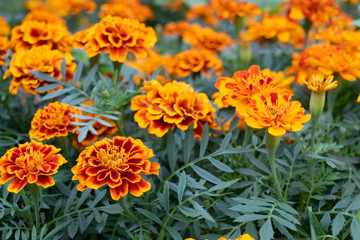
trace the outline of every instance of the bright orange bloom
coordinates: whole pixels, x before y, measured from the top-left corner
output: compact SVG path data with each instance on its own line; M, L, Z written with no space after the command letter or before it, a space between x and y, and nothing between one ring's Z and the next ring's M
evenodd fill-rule
M66 80L71 82L76 67L76 63L72 62L73 58L69 53L65 54L57 50L50 50L47 46L42 46L33 48L27 51L16 52L13 56L10 63L10 67L5 73L3 77L5 79L13 75L13 78L9 87L9 92L14 95L17 94L19 87L22 87L25 92L33 94L42 93L44 91L36 92L36 89L42 86L49 85L50 83L36 77L29 70L34 70L42 72L50 75L62 81L62 77L60 73L61 63L66 56Z
M70 122L77 122L77 119L70 114L82 115L82 111L63 103L53 102L46 106L42 109L37 110L31 123L31 129L29 133L31 139L35 139L39 141L50 139L54 137L67 136L69 132L74 133L77 126Z
M119 17L108 16L99 21L101 22L96 24L89 30L89 41L84 45L84 49L88 54L90 58L101 53L110 53L110 58L112 61L123 62L126 60L128 51L134 53L136 57L143 58L147 56L147 50L151 47L153 47L157 40L155 32L151 27L147 27L142 23L134 19L126 19Z
M249 71L241 71L235 72L232 78L225 77L221 77L217 79L215 86L220 92L222 102L224 107L232 106L236 108L236 114L240 117L244 117L248 116L248 111L251 106L250 99L253 95L257 93L261 93L265 94L270 91L274 91L275 87L274 81L274 77L271 75L267 75L260 71L259 66L254 65L249 68ZM288 91L279 87L278 90L288 92Z
M14 180L8 185L7 191L17 193L24 188L27 183L33 184L34 183L39 186L46 188L55 184L54 179L49 176L57 173L59 166L67 162L60 154L55 154L62 150L50 145L44 145L39 142L33 141L29 143L20 144L19 147L15 147L7 151L0 159L0 184L4 184L12 179Z
M2 65L6 66L8 65L6 61L5 62L4 53L7 56L9 56L8 51L9 46L9 42L8 37L4 36L0 36L0 66Z
M214 53L207 50L190 49L183 52L177 54L167 61L163 61L170 74L176 78L186 77L193 73L198 73L207 74L211 70L213 70L215 74L220 75L223 71L223 65L221 61Z
M207 122L210 128L213 124L215 119L215 109L211 104L205 93L197 93L189 84L182 82L178 82L174 80L174 81L163 86L159 83L157 81L145 82L143 87L139 89L144 91L148 94L135 96L131 102L131 111L137 111L134 118L141 128L147 128L149 125L148 131L150 134L154 134L158 137L161 137L167 133L169 128L174 129L175 126L184 131L186 131L191 123L194 122L194 137L201 139L203 127Z
M20 25L17 26L12 29L10 42L11 44L11 48L17 51L23 51L30 48L34 46L41 46L45 45L54 50L56 49L65 52L70 52L71 48L71 36L63 20L51 14L44 11L37 11L33 12L30 12L25 18Z
M358 56L355 52L347 50L345 46L339 45L321 44L317 44L309 47L303 50L299 53L294 53L292 57L292 65L289 69L289 73L296 73L296 82L302 85L304 81L310 79L311 75L321 74L326 76L333 75L336 73L340 74L342 78L351 81L355 81L357 77L360 77L360 60Z
M145 181L140 174L148 175L153 174L158 175L160 167L158 163L148 161L154 156L153 151L145 146L140 139L135 140L130 137L114 137L112 140L107 138L98 141L81 152L77 161L77 165L72 168L73 176L72 180L79 180L78 190L82 191L89 188L97 189L107 184L109 186L112 199L117 200L125 196L129 193L137 197L150 190L151 184Z
M193 24L186 21L180 21L176 22L172 22L168 23L164 26L163 34L168 37L169 36L175 35L179 35L182 37L183 37L189 34L190 35L191 35L195 32L192 30L196 28L197 29L202 27L198 24Z
M338 81L333 81L334 77L333 75L329 76L324 82L324 76L322 75L313 75L311 79L303 82L307 85L308 89L314 92L321 93L328 91L337 87L338 85Z
M310 114L304 115L305 109L301 107L301 103L297 101L290 101L291 96L287 94L284 94L276 92L271 93L266 95L260 93L252 96L250 102L251 106L251 110L248 111L249 115L245 119L246 124L251 127L257 129L268 127L268 133L274 136L281 136L285 134L287 130L290 131L299 131L303 128L302 124L308 122L312 116Z
M236 16L240 17L251 16L260 15L262 12L255 3L250 3L245 1L227 0L211 0L210 4L212 7L222 19L230 19L230 21L234 21L234 20Z
M242 235L238 238L234 239L237 240L254 240L251 236L247 234L244 234ZM222 237L217 240L230 240L232 239L228 239L224 237ZM193 238L187 238L184 240L196 240Z
M136 19L140 21L140 22L144 22L149 19L152 19L154 16L152 9L149 7L141 4L141 2L135 1L121 0L123 1L115 1L101 5L99 16L101 18L106 17L107 15L123 17L124 18Z
M88 13L92 13L95 11L96 7L96 3L92 0L64 0L60 1L56 0L28 0L26 4L26 8L32 10L46 10L50 12L54 13L60 16L65 17L72 15L75 15L81 13L82 11L86 11Z
M289 89L291 89L291 85L294 81L295 77L293 76L288 76L286 73L286 71L277 71L279 72L272 71L269 69L264 69L263 68L262 73L267 76L272 76L274 79L274 84L277 86L283 87Z
M336 26L332 26L330 27L325 29L319 32L319 33L316 37L316 39L322 40L324 42L333 44L338 45L344 45L348 50L360 52L360 47L358 43L359 43L360 39L360 31L356 31L355 29L345 29L341 27Z
M211 26L214 26L218 25L219 21L218 17L215 14L215 9L209 5L202 4L198 4L193 6L187 11L186 15L186 19L187 21L191 21L198 18L201 19L207 24Z
M240 41L248 42L251 41L258 41L261 43L267 40L272 41L277 40L284 43L288 43L292 44L297 47L301 47L303 45L305 36L305 32L300 24L287 18L283 16L271 15L264 15L262 22L256 22L250 25L248 29L240 35Z
M0 15L0 36L4 36L2 35L8 36L10 33L10 27L5 18Z
M330 23L332 17L336 17L342 13L341 9L337 6L334 0L290 0L282 4L289 5L288 15L290 19L296 20L300 20L306 18L317 26Z
M359 95L356 101L356 102L360 103L360 95Z
M174 11L178 11L184 8L185 4L184 6L184 1L182 0L168 0L170 1L165 1L163 5L161 5L165 8L170 9Z
M83 49L88 42L89 42L90 38L91 29L87 29L76 32L74 35L72 35L73 48L81 48Z

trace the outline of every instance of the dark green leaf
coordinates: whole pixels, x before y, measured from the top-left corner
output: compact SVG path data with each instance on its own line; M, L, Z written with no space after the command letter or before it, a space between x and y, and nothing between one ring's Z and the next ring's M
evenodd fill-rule
M239 217L238 217L233 221L236 222L246 222L258 220L268 218L268 215L252 214L246 214L244 215L243 215Z
M182 201L183 195L185 191L186 185L186 175L185 171L182 171L181 175L180 173L178 188L177 193L178 191L178 200L180 204Z
M73 90L71 89L73 88L64 88L66 89L61 89L55 92L50 93L41 98L41 101L43 101L58 97L63 95Z
M186 132L184 144L184 162L187 163L189 162L190 157L193 144L193 139L194 141L193 134L194 136L194 131L193 127L194 123L191 123L189 127Z
M201 177L206 180L215 184L219 184L222 183L221 179L218 178L209 172L195 165L191 165L192 169Z
M272 226L271 221L269 218L262 226L260 229L260 239L263 240L268 240L273 239L274 232Z
M137 211L141 214L154 221L155 222L156 222L161 225L163 224L161 220L153 213L141 208L136 208Z
M199 204L195 201L191 200L190 201L194 207L195 209L199 214L200 215L207 220L208 220L215 223L215 221L209 213Z
M73 221L69 220L69 221L62 223L57 226L51 231L47 234L43 240L52 239L52 236L59 232L61 230Z
M66 58L63 58L62 62L61 63L61 73L63 82L66 82Z
M203 157L207 147L209 139L209 129L208 124L207 122L204 126L202 136L200 147L200 157Z
M231 168L225 164L211 157L208 158L208 159L211 163L212 165L221 170L225 172L233 172L232 168Z
M339 215L338 213L334 219L333 218L332 228L332 232L333 236L337 236L339 234L343 227L345 223L345 219L343 215L340 212Z
M353 237L353 239L355 239L359 238L360 234L360 225L357 219L355 218L352 219L350 230L351 228L351 233Z

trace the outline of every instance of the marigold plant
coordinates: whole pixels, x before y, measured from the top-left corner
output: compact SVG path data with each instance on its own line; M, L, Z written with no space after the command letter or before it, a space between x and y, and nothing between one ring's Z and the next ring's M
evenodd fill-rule
M9 42L8 37L4 36L0 36L0 66L2 65L6 66L8 65L6 61L5 60L5 56L9 57L8 56L10 55L8 54Z
M89 188L97 189L105 185L109 185L111 197L115 200L118 200L129 193L137 197L150 190L151 184L145 181L140 174L148 175L153 174L158 175L160 166L158 163L148 161L154 156L153 151L145 146L140 139L136 140L130 137L114 137L112 140L107 138L101 140L88 147L80 153L76 166L72 167L73 176L72 180L79 180L78 190L82 191Z
M99 17L102 18L107 16L107 15L123 17L124 18L138 19L140 22L144 22L149 19L152 19L154 16L152 11L150 7L143 5L142 5L140 1L134 1L118 0L116 1L111 1L107 3L102 4L99 13Z
M21 144L17 147L12 148L5 153L5 155L0 158L0 184L4 184L9 181L12 180L7 189L10 192L18 193L22 189L28 184L34 184L46 188L55 184L54 179L50 176L57 173L59 166L67 162L64 157L57 153L61 150L51 145L44 145L39 142L31 141L33 142Z
M210 0L210 4L212 7L222 19L229 19L234 22L235 17L244 17L248 15L251 16L260 15L262 12L255 3L250 3L245 1L227 0Z
M58 15L63 17L67 17L71 15L75 15L81 13L82 11L86 11L88 13L92 13L96 10L96 5L95 1L91 0L65 0L61 1L53 0L28 0L26 4L26 7L30 10L46 10L54 13Z

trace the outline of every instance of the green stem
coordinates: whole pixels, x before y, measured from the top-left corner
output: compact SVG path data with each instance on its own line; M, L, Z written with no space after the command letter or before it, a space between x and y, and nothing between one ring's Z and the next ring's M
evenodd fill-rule
M122 197L119 199L119 203L122 208L124 211L125 215L135 223L139 223L139 219L132 213L126 205L124 197Z
M318 122L319 118L317 117L313 117L312 120L312 127L311 142L311 148L312 152L314 152L316 148L314 147L316 147L315 144L315 137L318 124Z
M119 79L121 67L122 67L122 63L114 61L113 64L114 68L114 72L112 78L112 87L114 87Z
M29 184L28 187L32 196L34 203L35 219L37 232L38 231L40 230L40 224L39 211L40 213L39 204L39 186L37 186L34 182L33 184Z
M269 159L270 161L270 165L274 181L278 197L280 200L285 202L285 200L282 194L282 193L279 181L277 175L275 164L275 154L281 139L281 137L273 136L267 132L266 135L266 146L268 154Z
M246 124L245 134L242 146L244 149L247 146L253 133L253 128L252 128L247 125ZM243 153L241 153L239 159L239 163L241 163L244 158L245 154Z

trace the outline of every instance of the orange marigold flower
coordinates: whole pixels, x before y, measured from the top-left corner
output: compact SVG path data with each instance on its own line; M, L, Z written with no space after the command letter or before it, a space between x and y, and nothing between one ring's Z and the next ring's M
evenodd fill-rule
M10 27L5 18L0 15L0 36L4 35L7 36L10 34Z
M182 37L189 34L192 35L194 31L192 30L195 28L201 28L201 26L197 24L192 24L186 21L179 21L177 22L173 22L167 23L164 27L163 34L166 36L176 35L180 35Z
M255 3L250 3L245 1L227 0L211 0L210 4L212 7L222 19L230 19L230 21L234 21L234 20L236 16L240 17L251 16L260 15L262 12Z
M220 92L221 100L224 107L232 106L236 108L236 114L240 117L244 117L248 116L248 110L251 106L250 99L253 95L257 93L261 93L265 94L270 91L274 91L275 87L274 81L274 77L271 75L267 75L260 71L259 66L254 65L249 68L249 72L247 70L235 72L232 78L225 77L221 77L217 79L215 86ZM278 87L278 90L287 92L289 91Z
M345 47L351 51L355 51L360 52L360 47L358 43L359 43L360 39L360 31L356 31L355 29L345 29L341 27L336 26L332 26L321 31L316 35L316 39L321 40L324 42L333 44L338 45L344 45Z
M164 65L165 63L164 59L168 60L168 55L162 56L161 56L156 52L152 50L148 50L148 56L145 58L141 58L137 59L134 61L127 61L126 64L135 69L144 73L149 76L153 74L158 68L160 66Z
M82 111L79 110L74 107L71 107L67 104L57 102L53 102L46 106L42 109L37 110L31 123L31 129L29 133L31 139L35 139L39 141L50 139L54 137L67 136L69 132L74 133L77 126L71 123L73 122L77 122L77 119L70 114L82 115Z
M115 16L119 16L119 17L135 19L139 20L140 22L144 22L149 19L152 19L154 16L152 9L150 7L142 5L141 2L135 1L128 1L123 0L121 1L116 1L108 3L102 4L100 10L99 15L100 19L108 15Z
M77 161L77 165L72 168L74 175L72 180L79 180L78 190L82 191L89 188L97 189L107 184L109 186L111 196L114 200L118 200L125 196L129 193L137 197L150 190L151 184L145 181L140 174L148 175L153 174L158 175L160 167L158 163L148 161L154 156L153 151L145 146L140 139L135 140L130 137L114 137L112 140L107 138L98 141L81 152Z
M54 0L28 0L26 4L26 8L32 10L46 10L53 13L63 17L67 17L67 16L79 14L81 11L85 11L88 13L92 13L95 11L96 7L96 3L92 0L64 0L60 1Z
M36 11L34 12L30 12L25 18L20 25L17 26L12 29L10 42L11 44L11 48L17 51L23 51L30 48L34 46L41 46L45 45L54 50L55 49L59 50L63 52L70 52L71 48L71 36L65 25L64 21L56 16L51 14L44 11Z
M210 128L214 124L215 117L214 113L215 109L211 104L205 93L197 93L189 84L182 82L178 82L174 80L174 81L163 86L159 83L157 81L145 82L143 87L139 89L144 91L148 94L135 96L131 102L131 111L137 111L134 118L141 128L147 128L149 125L148 131L150 134L154 134L158 137L161 137L167 133L170 128L174 129L175 126L184 131L186 131L191 123L194 122L194 137L201 139L203 127L207 122Z
M65 54L57 50L51 50L45 46L36 47L24 52L16 52L11 60L9 69L5 73L3 77L5 79L13 75L13 78L9 87L9 92L14 95L17 94L19 88L22 87L24 91L31 94L44 93L44 91L36 92L36 89L42 86L48 85L51 83L38 78L30 72L30 70L39 71L50 75L62 81L62 77L60 71L62 61L65 56L66 58L66 80L71 82L76 67L76 63L72 62L73 58L69 53ZM47 92L49 92L56 90L55 89Z
M356 101L356 102L360 103L360 95L359 95Z
M286 73L286 71L277 71L279 72L272 71L269 69L263 69L262 72L264 75L271 76L274 78L274 84L277 86L283 87L289 89L291 89L291 84L294 82L295 78L294 76L288 76Z
M237 240L255 240L248 234L244 234L242 235L238 238L234 239ZM224 237L221 237L217 240L230 240L232 239L228 239ZM184 240L196 240L193 238L187 238Z
M8 65L6 61L5 62L5 58L4 55L9 56L8 51L9 46L9 42L8 37L4 36L0 36L0 66L2 65L6 66Z
M165 2L162 6L165 8L170 9L174 11L178 11L184 8L185 5L183 0L168 0L170 1L165 1Z
M90 58L101 53L110 53L110 58L112 61L123 62L126 60L128 51L134 53L136 57L143 58L147 56L147 50L151 47L153 47L157 40L155 32L151 27L147 27L142 23L134 19L126 19L119 17L108 16L99 21L101 22L96 24L89 30L89 41L84 45L84 49L88 54Z
M214 53L207 50L195 49L191 49L180 53L174 56L168 61L163 61L166 67L171 75L177 78L186 77L193 73L198 73L207 74L211 70L213 70L215 74L220 75L223 71L223 65L221 61Z
M296 73L296 82L302 85L304 81L310 79L312 75L321 74L326 76L333 75L336 73L340 74L342 78L351 81L355 81L357 77L360 77L360 60L358 56L355 52L347 50L345 46L339 45L321 44L317 44L309 47L303 50L299 53L294 53L292 57L292 66L288 69L290 73Z
M288 14L289 18L295 20L300 20L306 17L310 21L316 26L327 24L331 21L331 18L341 14L342 12L340 8L336 4L334 0L290 0L282 4L289 5Z
M249 41L258 41L261 43L267 40L272 41L277 40L284 43L288 43L292 44L297 47L301 47L303 45L305 36L305 32L300 24L287 18L283 16L269 15L265 15L262 20L262 22L256 22L250 25L248 29L244 32L240 34L240 41L248 42Z
M198 18L201 19L207 24L211 26L215 26L219 23L218 19L215 14L215 9L209 5L202 4L198 4L193 6L187 11L186 16L186 20L191 21Z
M328 76L328 77L324 82L324 75L318 74L312 76L311 80L306 80L303 82L307 85L308 89L314 92L322 93L328 91L337 87L338 85L338 81L333 81L334 77L333 75Z
M291 96L287 94L284 94L276 92L271 93L266 95L260 93L252 96L250 102L251 108L248 112L249 115L245 119L246 124L251 127L257 129L268 127L268 133L274 136L281 136L285 134L286 130L291 131L299 131L303 128L302 124L308 122L312 116L310 114L304 115L305 109L301 107L301 103L297 101L290 101Z
M72 36L73 48L81 48L83 49L90 39L90 37L91 29L86 29L77 32L73 35Z
M55 154L62 150L50 145L44 145L39 142L33 141L29 143L20 144L19 147L15 147L7 151L0 159L0 184L4 184L12 179L13 179L7 189L10 192L18 193L22 189L24 188L27 183L34 184L46 188L55 184L54 179L49 176L57 173L59 166L67 162L60 154Z

